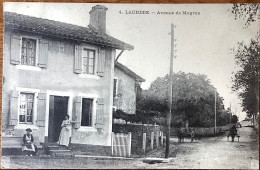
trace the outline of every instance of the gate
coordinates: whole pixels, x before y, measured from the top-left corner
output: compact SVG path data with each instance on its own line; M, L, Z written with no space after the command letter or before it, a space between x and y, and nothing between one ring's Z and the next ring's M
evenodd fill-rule
M112 137L111 141L112 145L112 156L125 157L130 157L131 155L131 132L127 133L129 134L119 133L112 133Z

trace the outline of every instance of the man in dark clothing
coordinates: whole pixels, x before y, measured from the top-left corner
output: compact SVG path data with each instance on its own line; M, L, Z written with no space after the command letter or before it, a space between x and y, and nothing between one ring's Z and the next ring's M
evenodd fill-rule
M234 139L237 134L237 130L235 125L233 125L230 130L230 135L232 139L232 142L234 142Z

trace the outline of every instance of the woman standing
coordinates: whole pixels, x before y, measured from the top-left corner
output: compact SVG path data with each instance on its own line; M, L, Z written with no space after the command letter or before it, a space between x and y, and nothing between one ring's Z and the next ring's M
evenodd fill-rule
M60 134L58 143L59 145L63 145L67 146L69 145L71 130L71 126L69 118L69 115L66 115L65 117L65 121L64 119L61 125L62 128Z
M36 145L33 144L34 140L33 135L31 134L32 130L29 128L26 129L26 134L24 134L23 139L23 144L22 151L25 152L27 156L31 156L35 155L33 156L37 155L37 153L38 149L37 149Z

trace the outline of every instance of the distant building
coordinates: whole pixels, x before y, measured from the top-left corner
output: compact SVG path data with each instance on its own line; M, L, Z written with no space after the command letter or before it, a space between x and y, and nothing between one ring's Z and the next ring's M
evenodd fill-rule
M144 82L146 80L141 77L128 68L122 64L117 62L115 65L114 78L114 92L113 96L114 100L114 108L116 109L120 109L129 114L135 114L136 112L136 98L138 87L140 87L140 83Z

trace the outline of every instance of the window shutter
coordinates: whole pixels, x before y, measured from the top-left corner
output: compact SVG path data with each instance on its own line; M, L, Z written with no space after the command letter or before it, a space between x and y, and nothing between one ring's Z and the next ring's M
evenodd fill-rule
M98 60L97 71L97 75L103 77L105 72L105 50L103 49L99 49L98 52Z
M21 47L21 37L16 35L13 35L12 33L11 38L11 52L10 63L13 64L18 65L20 62L20 57L21 53L20 55Z
M82 47L78 45L75 45L75 49L74 64L74 72L78 74L81 74L82 72Z
M75 128L79 128L81 124L81 120L82 106L82 97L78 96L76 97L75 106L75 111L73 117L74 115L73 121L75 122L74 127Z
M46 68L47 67L48 55L48 40L44 39L40 39L39 42L39 57L38 66L42 68Z
M36 124L39 126L45 127L43 126L45 126L45 122L46 108L46 100L47 96L46 93L38 93L38 97L37 110L37 119Z
M9 125L16 125L18 122L18 104L19 92L15 91L11 91L10 98L10 114Z
M96 118L96 126L97 130L99 128L103 128L104 120L104 98L98 98L97 103Z

